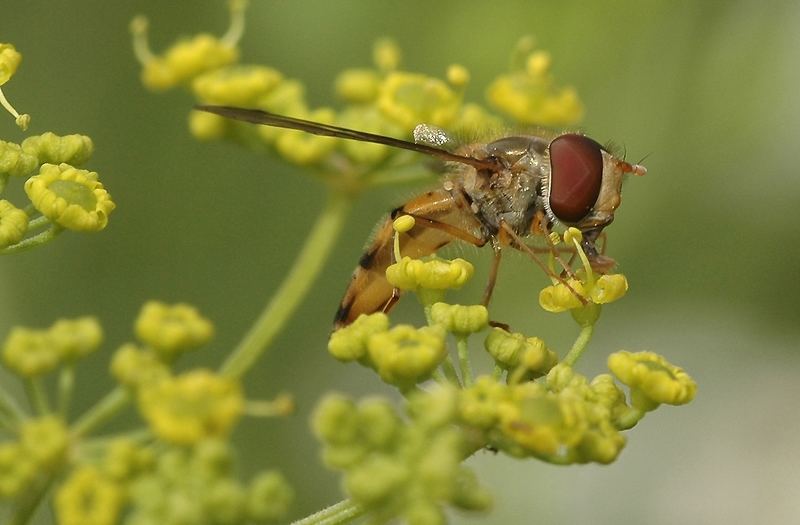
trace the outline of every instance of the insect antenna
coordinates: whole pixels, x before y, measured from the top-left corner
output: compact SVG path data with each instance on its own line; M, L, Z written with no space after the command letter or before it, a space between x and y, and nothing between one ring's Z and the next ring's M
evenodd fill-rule
M312 134L379 144L413 151L435 157L447 161L470 165L479 170L498 170L498 163L493 159L479 159L472 157L455 154L448 151L425 144L420 144L395 138L297 118L280 115L257 109L250 109L226 106L204 105L196 105L194 109L219 115L228 118L256 124L271 126L302 131Z

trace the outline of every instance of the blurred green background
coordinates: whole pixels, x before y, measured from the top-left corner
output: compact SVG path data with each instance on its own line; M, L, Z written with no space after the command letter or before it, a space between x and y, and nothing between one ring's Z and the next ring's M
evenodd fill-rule
M646 156L647 177L628 181L615 223L609 229L609 249L632 284L627 299L607 308L582 369L591 375L602 370L606 354L619 348L656 350L687 369L701 385L696 400L689 407L660 409L635 427L619 460L610 466L555 467L481 452L469 461L496 497L496 511L484 518L453 516L453 523L649 523L800 523L800 359L798 355L800 287L798 144L800 140L800 2L609 1L388 2L252 0L241 61L271 65L305 82L312 105L333 105L332 81L342 68L369 65L374 39L392 35L403 49L405 68L441 76L449 63L460 62L473 73L468 97L479 101L488 82L507 68L509 52L521 35L532 34L553 55L556 78L576 87L588 110L583 128L596 139L624 145L632 161ZM128 23L139 12L150 16L152 45L157 52L181 34L224 31L228 16L223 2L2 0L0 41L13 42L25 57L19 72L3 89L20 110L33 114L32 132L88 133L97 150L88 167L97 171L118 204L106 231L96 235L65 234L47 247L1 260L0 335L16 324L46 326L59 317L96 313L107 331L107 351L93 357L79 372L79 407L85 408L112 386L106 367L111 350L131 337L131 324L142 303L150 298L193 303L216 323L218 334L212 346L186 358L186 365L216 365L246 330L287 271L325 193L299 171L231 145L199 144L185 130L191 96L179 90L157 95L144 91L129 44ZM307 425L309 411L324 392L337 390L359 395L391 392L365 369L338 364L324 352L330 321L363 244L378 217L422 188L394 187L368 194L359 201L330 262L299 313L247 379L248 396L266 398L286 389L297 397L298 412L285 420L245 420L234 436L245 458L244 474L273 465L283 471L298 490L295 518L339 499L337 476L323 469ZM576 332L568 319L540 312L535 300L545 276L520 255L504 260L492 314L524 332L539 335L563 352ZM0 118L0 138L18 142L24 137L9 118ZM489 254L466 247L463 252L485 272ZM398 307L398 317L421 320L413 299ZM481 278L457 298L478 298Z

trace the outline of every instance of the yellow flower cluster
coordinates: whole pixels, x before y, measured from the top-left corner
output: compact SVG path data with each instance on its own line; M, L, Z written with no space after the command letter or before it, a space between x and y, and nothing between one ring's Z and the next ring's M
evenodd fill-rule
M0 140L0 194L8 176L29 177L24 184L25 192L33 204L33 208L50 221L36 219L6 200L0 200L0 249L7 248L11 251L23 246L31 247L48 241L63 228L79 231L97 231L106 227L109 215L116 206L98 178L97 173L77 168L87 162L93 152L94 144L88 136L77 134L60 136L48 131L39 135L28 136L20 145ZM27 233L47 225L54 222L50 230L24 238Z
M542 51L531 51L526 60L524 66L498 78L487 89L487 99L491 105L521 123L554 126L574 125L582 119L584 110L575 90L570 87L560 87L556 85L550 70L551 59L549 53Z
M409 325L400 325L390 328L387 316L381 312L369 315L362 315L352 324L333 333L330 338L328 347L331 354L338 359L344 361L357 360L375 369L384 381L404 389L426 380L442 361L446 354L444 331L440 326L426 327L417 329Z
M696 394L697 386L694 380L682 369L669 363L664 357L652 352L641 352L635 353L620 351L610 355L608 359L608 365L613 374L623 383L631 388L633 405L638 409L647 411L655 409L659 404L681 405L690 402Z
M239 383L206 370L194 370L178 376L165 378L138 391L139 408L154 433L162 440L177 444L192 444L210 437L226 437L243 413L244 399Z
M461 464L464 447L463 435L451 424L455 421L457 395L454 389L439 388L429 393L412 396L409 405L409 421L404 421L386 401L381 399L365 400L357 405L343 396L327 395L316 409L312 417L312 428L323 444L323 458L328 467L343 471L343 486L351 498L368 509L377 522L403 521L410 523L444 523L444 504L467 510L484 510L491 504L490 496L477 482L473 473Z
M52 416L45 416L40 418L27 420L20 425L18 440L0 443L0 499L13 498L18 496L44 477L58 471L66 461L69 443L68 430L61 420Z
M53 370L61 363L68 363L84 357L97 350L102 340L102 330L97 319L93 317L83 317L71 320L63 319L56 322L49 329L39 330L22 327L16 327L11 330L3 345L3 360L7 367L21 376L29 378L43 375Z
M209 342L213 336L214 332L213 324L201 315L195 307L182 303L170 305L157 301L149 301L143 307L135 322L134 330L138 339L154 350L164 360L169 362L182 352L195 349Z
M347 104L342 109L312 108L306 99L303 84L270 67L238 63L237 42L243 28L243 2L232 2L231 28L222 39L203 34L179 41L158 57L147 46L147 21L140 17L133 21L134 51L143 68L142 79L147 88L161 90L183 85L190 86L199 103L250 108L387 136L409 139L415 126L423 123L460 133L502 129L502 120L480 106L462 100L471 74L463 65L449 65L443 79L400 69L401 51L395 43L386 39L376 42L373 49L373 66L344 69L334 82L336 95ZM229 121L218 115L194 111L188 120L191 133L200 140L232 139L259 150L263 144L290 163L318 168L317 173L331 183L359 187L370 180L377 164L393 155L399 165L419 161L408 153L365 142L307 135L292 130L261 127ZM488 99L500 110L510 114L519 122L552 125L573 125L582 112L574 90L557 88L550 72L546 53L533 54L528 68L498 78L489 90ZM337 177L330 176L331 167L335 168Z

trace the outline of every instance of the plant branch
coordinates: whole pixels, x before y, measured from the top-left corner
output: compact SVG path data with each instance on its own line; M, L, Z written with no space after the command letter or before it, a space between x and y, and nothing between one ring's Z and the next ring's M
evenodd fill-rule
M245 374L263 354L294 312L323 268L340 233L351 206L351 198L346 194L332 189L327 202L315 223L289 273L244 338L228 357L221 367L221 373L229 377L239 378Z

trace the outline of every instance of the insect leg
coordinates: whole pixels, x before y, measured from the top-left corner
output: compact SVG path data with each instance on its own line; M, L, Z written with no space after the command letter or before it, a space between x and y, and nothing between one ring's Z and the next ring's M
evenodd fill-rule
M548 276L562 284L568 289L580 300L582 304L586 304L587 300L580 294L564 279L560 276L556 274L542 262L533 250L525 244L519 236L504 220L500 225L502 234L510 240L509 245L528 254L530 257Z
M499 242L496 238L492 237L491 243L494 254L486 287L483 294L482 303L484 306L488 306L495 286L502 253L502 248Z

